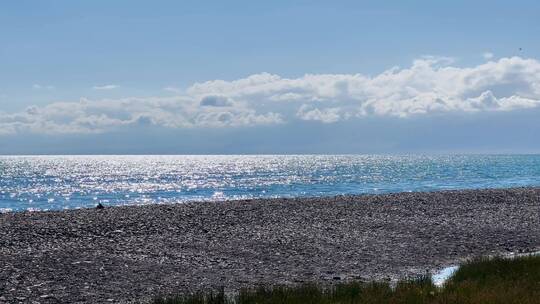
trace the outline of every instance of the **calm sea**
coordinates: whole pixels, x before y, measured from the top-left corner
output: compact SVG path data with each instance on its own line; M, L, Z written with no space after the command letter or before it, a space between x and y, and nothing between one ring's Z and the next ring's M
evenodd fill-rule
M6 156L0 157L0 212L27 210L45 210L92 207L100 202L106 205L117 205L167 203L192 201L279 197L329 196L343 194L381 193L409 191L428 191L452 189L491 188L540 185L540 155L458 155L436 156L376 156L360 155L232 156Z

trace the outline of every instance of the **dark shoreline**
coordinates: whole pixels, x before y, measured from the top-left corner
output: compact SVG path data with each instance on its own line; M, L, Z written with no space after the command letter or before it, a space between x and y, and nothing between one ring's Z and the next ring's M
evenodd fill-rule
M331 282L351 279L364 280L392 278L418 275L472 256L536 250L540 247L540 188L514 188L508 189L464 190L290 199L260 199L248 201L236 201L113 207L100 210L90 209L38 212L13 212L0 214L0 302L16 302L65 303L88 302L96 303L136 301L161 294L192 291L223 286L232 289L260 283L268 284L299 283L308 281Z

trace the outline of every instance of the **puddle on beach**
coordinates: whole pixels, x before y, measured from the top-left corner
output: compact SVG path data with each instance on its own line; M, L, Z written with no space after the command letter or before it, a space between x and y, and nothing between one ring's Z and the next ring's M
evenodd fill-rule
M459 269L459 266L453 265L446 267L436 273L432 275L432 280L435 286L440 287L442 287L447 280ZM535 252L523 253L511 253L504 255L503 256L503 257L508 258L514 258L518 257L534 255L534 256L539 255L540 255L540 251L533 251Z
M442 287L447 280L459 269L459 266L454 265L442 269L442 270L437 273L432 275L432 280L435 286L440 287Z

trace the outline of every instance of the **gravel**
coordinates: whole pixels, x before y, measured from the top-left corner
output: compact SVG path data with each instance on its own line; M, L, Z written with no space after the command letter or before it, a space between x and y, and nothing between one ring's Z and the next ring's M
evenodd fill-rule
M491 190L475 190L354 196L193 203L170 205L153 205L45 212L24 212L0 214L0 303L121 303L150 301L154 296L188 292L224 286L228 290L260 284L295 284L305 282L331 283L347 280L389 280L422 274L473 256L534 251L540 249L540 187Z

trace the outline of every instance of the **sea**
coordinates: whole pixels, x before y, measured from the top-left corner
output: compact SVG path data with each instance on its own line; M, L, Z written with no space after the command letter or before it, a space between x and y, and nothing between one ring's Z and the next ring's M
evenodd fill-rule
M531 186L540 186L540 155L406 155L394 156L372 155L237 155L153 156L0 156L0 212L74 209L79 208L91 208L100 203L107 206L175 203L285 197L289 198L422 191L432 191L456 189L499 188Z

